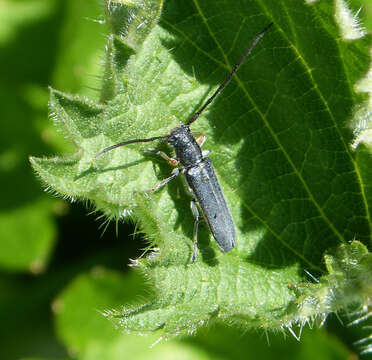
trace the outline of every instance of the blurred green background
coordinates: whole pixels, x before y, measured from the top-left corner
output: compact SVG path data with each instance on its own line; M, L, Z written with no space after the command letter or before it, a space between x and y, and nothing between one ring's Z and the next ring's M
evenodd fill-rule
M127 267L129 259L139 257L145 244L143 239L131 235L134 231L134 224L120 224L117 237L114 223L110 224L104 232L103 220L97 220L97 215L89 215L89 208L79 203L71 203L43 191L44 187L36 177L28 163L28 155L51 156L73 152L71 145L57 133L52 121L48 117L48 85L63 91L97 98L105 43L105 27L101 24L103 7L99 0L0 0L0 116L2 128L0 135L0 182L2 189L0 209L0 359L124 359L128 357L143 359L171 358L190 359L358 359L353 342L363 336L363 330L343 327L338 319L329 319L323 328L304 331L300 343L287 333L269 334L218 325L200 331L193 337L167 342L149 348L157 339L156 335L140 338L124 334L117 330L102 316L101 311L146 298L152 293L147 282ZM360 14L367 29L372 31L372 1L354 1L350 3L355 12L362 6Z

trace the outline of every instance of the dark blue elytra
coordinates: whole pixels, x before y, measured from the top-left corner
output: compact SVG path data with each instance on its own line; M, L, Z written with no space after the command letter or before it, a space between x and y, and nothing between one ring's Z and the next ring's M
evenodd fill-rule
M235 229L232 217L227 205L220 185L217 179L212 162L209 158L204 158L200 147L191 132L188 125L183 124L173 129L167 140L175 149L176 153L176 157L183 166L183 172L190 187L216 241L222 251L227 252L231 250L236 244L236 238Z

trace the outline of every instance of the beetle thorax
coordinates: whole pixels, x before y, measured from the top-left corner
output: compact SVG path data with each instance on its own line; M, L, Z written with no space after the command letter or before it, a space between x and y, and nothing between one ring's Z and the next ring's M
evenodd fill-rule
M202 159L202 153L200 148L192 134L188 125L183 124L173 129L168 137L168 143L175 148L176 154L178 159L184 167L191 167L197 165Z

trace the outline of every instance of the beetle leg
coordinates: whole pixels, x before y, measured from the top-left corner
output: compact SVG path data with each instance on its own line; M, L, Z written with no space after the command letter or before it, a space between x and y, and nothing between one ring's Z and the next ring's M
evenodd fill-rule
M200 220L199 217L199 212L194 199L190 203L191 210L195 220L194 224L193 237L193 251L191 261L192 264L196 259L197 253L197 241L198 225Z
M161 157L168 162L171 166L175 167L179 165L179 161L176 159L170 157L165 153L164 152L152 149L148 149L143 151L147 153L152 153Z
M196 138L196 141L200 148L201 148L206 140L206 136L203 134L199 133L195 133L193 132L192 134L200 137ZM202 152L202 156L205 157L209 155L210 154L210 150L203 150Z
M206 140L206 136L204 134L197 132L192 132L193 137L194 136L198 136L198 138L196 140L197 143L201 148Z
M155 191L159 190L161 188L166 185L172 180L174 179L181 173L182 169L178 168L174 168L171 176L161 181L161 182L154 186L152 190Z

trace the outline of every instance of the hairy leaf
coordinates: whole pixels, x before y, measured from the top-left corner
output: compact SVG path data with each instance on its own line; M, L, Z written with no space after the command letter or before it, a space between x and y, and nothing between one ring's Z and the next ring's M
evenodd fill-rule
M297 295L289 285L303 281L304 269L320 276L325 271L322 256L329 249L356 238L369 246L371 233L369 151L358 156L351 146L355 136L350 125L354 108L366 98L354 90L354 84L366 74L370 60L369 51L371 37L366 36L347 41L342 38L344 21L337 7L344 3L320 2L310 5L297 1L268 1L200 2L196 0L106 2L106 17L110 30L108 40L103 84L99 103L52 90L50 105L53 117L77 148L76 153L65 159L32 159L33 166L48 185L64 196L90 200L108 217L119 218L131 215L160 250L134 263L153 281L158 294L143 306L127 307L120 314L112 313L129 332L144 333L160 329L168 336L191 331L215 318L268 328L287 326L299 315L291 306ZM224 79L256 35L271 21L275 25L260 42L224 92L192 126L192 130L208 135L205 147L209 149L236 226L237 248L222 255L206 226L199 231L198 260L191 264L193 222L187 193L179 179L154 194L150 188L170 174L170 167L156 157L144 154L148 144L135 144L120 148L96 158L96 154L106 147L126 140L165 135L175 126L186 121L205 101ZM170 152L166 145L154 143L152 146Z

